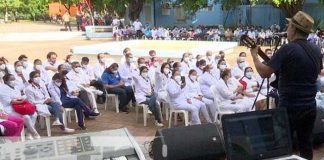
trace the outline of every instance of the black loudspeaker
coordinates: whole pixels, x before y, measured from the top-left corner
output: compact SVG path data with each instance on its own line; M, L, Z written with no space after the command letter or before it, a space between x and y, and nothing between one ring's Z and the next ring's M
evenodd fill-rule
M210 160L214 160L224 156L225 152L219 132L215 123L210 123L208 124L196 125L184 127L165 129L158 130L152 145L153 159L156 160Z
M324 109L317 107L317 113L315 122L313 132L313 139L314 144L320 144L324 142Z

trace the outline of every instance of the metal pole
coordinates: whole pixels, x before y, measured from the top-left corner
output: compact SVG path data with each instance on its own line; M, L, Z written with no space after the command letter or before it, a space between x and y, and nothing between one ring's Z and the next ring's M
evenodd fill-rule
M154 0L153 1L153 23L155 27L156 25L156 10L155 9L156 5L156 1Z

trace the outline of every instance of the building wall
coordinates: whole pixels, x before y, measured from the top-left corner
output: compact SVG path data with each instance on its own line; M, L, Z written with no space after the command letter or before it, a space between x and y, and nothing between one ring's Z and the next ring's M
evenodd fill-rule
M154 9L155 7L155 26L166 26L173 27L171 26L206 25L216 25L235 26L240 23L245 24L250 24L264 27L268 27L275 23L280 25L280 26L284 27L286 23L284 14L281 10L270 5L259 5L253 6L247 5L243 5L234 10L228 11L223 11L221 5L222 4L216 4L211 7L211 10L203 9L197 12L196 15L190 17L185 20L176 20L180 13L178 9L173 8L169 9L170 15L163 15L162 12L164 12L161 6L162 6L160 2L156 2L155 6L154 8L152 3L147 5L151 5L151 7L144 7L143 11L141 15L141 21L150 24L152 27L154 24ZM304 7L304 11L310 14L315 19L324 19L324 6L317 3L317 0L307 0ZM146 14L151 12L151 15ZM147 12L148 9L152 11ZM147 18L148 16L152 19Z

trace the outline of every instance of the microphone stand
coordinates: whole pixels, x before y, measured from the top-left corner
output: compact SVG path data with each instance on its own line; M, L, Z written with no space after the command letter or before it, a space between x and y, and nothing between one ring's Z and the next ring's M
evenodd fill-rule
M263 78L263 79L260 86L258 90L258 92L255 99L254 100L251 110L253 110L255 107L256 102L261 90L264 83L265 79L267 79L267 92L266 101L267 111L269 108L269 93L270 85L269 78ZM276 44L275 49L273 54L275 54L277 50L280 43L280 36L275 36L274 39L276 40ZM278 78L277 76L276 78ZM271 44L270 45L271 47Z

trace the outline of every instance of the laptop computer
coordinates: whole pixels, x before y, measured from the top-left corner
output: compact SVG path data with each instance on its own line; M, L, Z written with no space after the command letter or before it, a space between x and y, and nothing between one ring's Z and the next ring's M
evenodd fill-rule
M222 120L223 132L225 144L225 148L227 160L251 160L257 159L288 160L305 160L298 156L292 154L292 148L291 137L286 109L270 109L272 110L258 111L248 112L244 113L230 114L222 116Z

